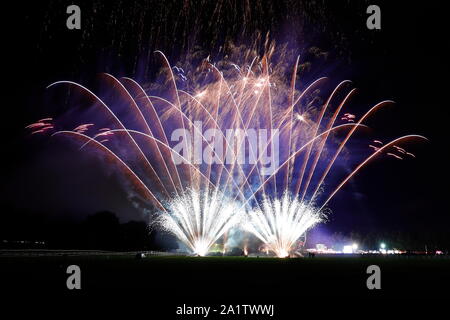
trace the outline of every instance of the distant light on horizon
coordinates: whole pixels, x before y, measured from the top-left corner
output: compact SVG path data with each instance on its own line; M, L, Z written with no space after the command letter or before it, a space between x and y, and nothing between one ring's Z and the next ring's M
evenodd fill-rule
M351 245L345 245L343 248L342 252L345 254L349 254L353 253L353 246Z

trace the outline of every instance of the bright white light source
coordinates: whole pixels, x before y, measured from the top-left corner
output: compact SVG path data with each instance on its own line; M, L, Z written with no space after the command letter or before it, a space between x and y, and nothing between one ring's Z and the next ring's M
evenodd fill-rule
M353 246L351 245L345 245L343 248L343 253L348 254L354 253L353 252Z

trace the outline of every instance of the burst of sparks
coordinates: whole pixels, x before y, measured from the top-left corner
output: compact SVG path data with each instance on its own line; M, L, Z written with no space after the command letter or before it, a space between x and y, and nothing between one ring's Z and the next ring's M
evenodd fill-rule
M272 251L279 257L287 257L290 253L291 249L295 243L304 233L322 220L323 216L318 209L311 205L301 201L285 193L281 198L271 199L265 199L262 203L262 208L249 211L247 219L244 223L244 228L255 235L266 244L268 248Z
M172 200L168 206L168 214L162 215L158 221L159 225L164 229L173 234L190 248L196 254L200 256L205 256L208 252L210 248L222 235L239 222L239 218L235 211L239 208L233 202L224 200L222 194L215 192L200 192L193 190L187 190L185 194Z

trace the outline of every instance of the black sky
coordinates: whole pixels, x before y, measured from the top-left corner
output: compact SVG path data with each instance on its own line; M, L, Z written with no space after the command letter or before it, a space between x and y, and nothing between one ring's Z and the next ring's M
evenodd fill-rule
M54 219L80 218L101 210L112 210L123 220L142 218L142 213L133 206L114 174L104 170L97 160L82 155L51 140L29 137L23 127L37 119L66 112L62 104L56 105L46 100L45 87L53 81L68 79L90 85L98 72L109 72L117 76L131 76L144 82L151 79L158 67L152 53L156 49L164 51L173 63L185 53L198 47L207 52L216 52L227 39L246 44L258 32L264 35L269 31L271 38L281 44L287 42L291 48L303 49L316 46L329 53L326 70L311 70L306 76L327 75L337 81L350 78L360 93L349 107L352 112L360 115L372 105L384 99L394 99L397 105L370 122L375 137L388 138L410 133L422 134L431 140L427 145L414 147L418 156L414 160L400 163L389 158L376 161L357 176L335 197L330 206L334 213L326 226L331 230L346 231L355 230L447 230L450 220L447 206L448 144L446 131L448 126L448 32L443 5L438 1L428 1L415 5L409 2L377 1L382 10L382 29L376 32L365 27L367 1L222 1L77 1L82 10L82 31L70 31L65 26L67 1L19 2L4 10L2 21L3 80L2 93L3 157L1 202L3 213L21 215L25 218L35 213Z

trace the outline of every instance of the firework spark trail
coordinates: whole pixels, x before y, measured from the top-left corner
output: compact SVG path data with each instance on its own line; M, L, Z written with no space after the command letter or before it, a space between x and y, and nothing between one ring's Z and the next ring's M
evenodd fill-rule
M125 87L118 79L111 75L107 73L102 73L113 82L113 85L117 85L119 88L121 93L125 95L127 100L130 102L133 109L137 114L138 118L145 128L148 134L154 136L151 130L148 122L144 116L135 99L131 95L130 93ZM166 187L162 182L162 180L150 164L153 172L157 175L159 180L164 187L165 193L170 194ZM173 187L176 193L178 193L173 182L172 178L167 169L167 166L165 166L167 175L170 179L172 183L172 187ZM162 155L159 148L158 144L156 144L156 150L159 150L158 155L162 161L160 161L164 163ZM148 158L146 157L146 158L148 162Z
M83 140L82 148L91 145L116 161L138 191L161 212L156 224L174 235L196 254L205 255L213 244L232 227L242 222L243 227L265 243L265 248L280 257L289 255L300 237L324 218L323 211L326 205L345 184L374 157L391 148L396 150L385 154L401 159L397 153L412 157L416 156L397 145L407 139L427 139L417 135L404 136L385 144L378 140L373 140L374 153L356 167L332 192L322 205L316 205L316 197L337 158L356 129L365 126L361 123L374 112L391 101L383 101L373 107L355 123L355 115L348 113L340 114L355 89L350 90L334 110L329 110L332 101L344 85L351 82L347 79L337 85L319 109L319 117L313 116L314 102L317 98L312 91L325 77L316 80L300 92L296 92L296 80L299 61L298 56L294 66L290 86L278 86L269 61L272 52L263 56L260 60L254 56L249 66L240 68L234 64L231 72L238 73L238 80L228 81L220 70L207 59L204 64L215 80L194 93L179 89L174 72L184 81L188 80L181 67L171 67L164 53L156 51L162 57L167 75L173 99L149 94L135 80L128 78L118 79L108 74L104 75L111 87L117 91L135 116L143 131L127 128L119 117L93 92L81 85L70 81L59 81L50 85L62 84L75 85L99 103L119 128L109 126L94 130L94 123L80 124L70 131L58 131L53 135L67 135ZM187 138L186 134L199 134L201 144L214 154L216 149L194 122L205 119L205 128L217 130L227 151L231 152L231 163L225 163L225 158L217 157L217 162L204 165L196 162L194 149ZM258 145L259 154L249 142L248 157L254 159L255 163L241 164L238 152L245 144L245 138L237 140L225 134L226 130L242 130L244 137L249 137L249 129L270 130L270 134L263 147ZM287 140L283 145L288 151L270 175L263 177L261 170L264 166L262 158L271 148L270 160L274 163L274 130L276 126ZM114 144L104 145L121 134L126 136L126 146L131 146L143 167L134 169L113 150ZM183 127L183 143L187 143L187 155L176 151L170 144L166 131L174 121ZM350 128L330 160L324 160L325 148L330 135L341 128ZM26 127L34 134L54 129L53 118L46 118ZM311 196L307 193L320 162L324 161L325 167ZM139 138L144 139L153 157L147 156ZM286 94L287 108L274 101ZM347 123L334 126L338 116ZM183 165L177 166L174 155L183 160ZM294 117L297 104L301 111ZM282 88L271 92L271 86ZM311 99L303 104L303 98ZM94 132L91 137L85 134Z
M305 89L300 95L291 107L289 112L293 112L293 109L295 105L299 103L299 102L304 96L307 93L316 85L322 81L328 79L325 77L323 77L316 80ZM253 165L246 177L243 183L247 183L247 182L253 171L258 164L261 160L262 156L267 150L267 149L272 141L273 137L274 136L271 136L268 141L265 145L262 152L259 155L256 161L255 165ZM289 151L288 155L292 155L292 140L290 140L289 147ZM292 134L292 122L289 122L290 126L289 131L291 136ZM280 122L281 123L285 122L286 117L283 117ZM285 181L284 187L288 186L288 181ZM291 157L291 161L295 161L296 157Z
M329 97L326 102L323 106L321 110L319 118L316 123L315 130L313 137L317 136L319 130L320 124L321 123L324 116L325 112L329 105L332 99L341 87L345 84L351 82L348 80L344 80L334 89L332 93ZM300 191L300 187L301 187L305 171L312 149L313 145L311 144L306 152L305 159L302 164L300 171L299 178L297 182L296 187L294 193L295 194L297 195Z
M380 154L383 150L392 146L396 143L403 142L401 141L414 138L418 139L422 139L426 141L428 141L429 140L425 137L420 135L405 135L407 136L400 137L388 143L376 151L362 162L345 178L331 194L323 204L321 208L322 210L326 205L340 189L344 186L347 181L351 178L363 167L372 159L376 156Z
M245 137L247 134L247 130L249 129L249 125L263 92L261 89L257 94L257 98L251 110L251 113L247 122L248 123L242 123ZM242 172L242 167L237 158L237 153L236 151L231 167L231 172L233 172L237 162L238 169ZM260 184L262 180L262 176L259 169L257 160L255 165L258 177ZM245 183L249 188L248 179L249 175L244 175L244 184L241 185L241 189ZM244 139L239 141L239 145L237 146L237 150L243 147ZM250 144L250 150L252 157L255 157L253 146L254 145ZM233 128L237 119L234 117L232 123ZM240 114L239 107L241 107L240 103L237 108L239 112L235 112ZM226 138L228 147L230 146L230 142ZM226 179L225 185L227 185L230 179ZM238 118L242 119L242 115ZM245 81L244 84L245 85L247 81ZM233 146L234 148L234 143Z
M318 162L321 155L326 142L330 134L326 134L324 138L319 143L319 148L313 161L311 168L301 195L301 200L303 201L309 186L312 177L315 171ZM325 129L326 130L330 129L334 124L337 117L342 108L348 100L356 90L357 89L352 89L343 100L339 106L335 111L334 115L333 115Z
M31 130L31 134L33 135L47 132L49 130L54 129L54 126L52 122L53 120L53 118L43 118L45 119L41 119L36 122L26 126L25 129L27 129Z
M265 77L258 80L256 84L259 88L259 90L257 93L257 98L251 109L251 113L246 123L243 123L243 119L239 110L240 103L237 109L239 111L238 115L245 132L247 132L249 125L257 106L264 91L266 89L268 93L268 100L269 118L270 128L271 134L265 147L263 152L266 152L268 147L272 144L273 136L273 121L272 100L270 92L270 77L269 75L267 58L265 56L263 59L263 69L265 73ZM259 166L261 159L262 155L261 153L249 173L244 177L244 181L241 188L246 184L248 187L248 181L254 169L256 168L258 178L261 184L262 179L262 175L259 171ZM320 78L308 87L300 96L297 100L294 105L298 102L305 93L315 84L325 78ZM254 146L250 145L250 151L253 157L255 157L253 147ZM248 74L243 83L243 88L248 82ZM273 175L274 185L276 191L276 175ZM272 161L274 161L274 155L275 153L272 147L271 156L272 154ZM265 194L265 184L262 184L263 194ZM235 158L233 162L232 169L237 162ZM255 203L259 206L259 202ZM241 145L243 142L241 140ZM236 121L236 118L233 119ZM228 179L226 183L228 183Z
M173 84L173 88L175 92L177 104L180 116L181 122L183 126L184 137L185 141L187 140L186 135L186 130L185 123L183 117L183 112L182 112L180 99L176 82L172 69L168 60L164 53L158 50L154 52L161 55L164 62L166 65L168 71L169 69L170 78ZM190 185L192 185L192 178L191 171L189 171L189 177Z
M138 92L142 95L146 102L149 110L151 112L151 116L154 122L158 124L157 129L159 131L159 135L164 139L164 143L168 145L168 140L163 128L160 118L158 116L154 106L151 102L150 99L142 87L134 80L130 78L124 77L123 79L130 82L130 83L137 88ZM163 165L164 163L165 170L178 197L179 195L179 189L181 190L182 186L181 183L181 179L178 171L175 165L172 152L168 152L172 161L169 161L170 164L172 164L170 172L168 168L167 162L163 160L164 158L158 144L157 147L158 153L161 158ZM176 185L175 187L174 177L176 173L176 178L178 185L178 189ZM153 132L149 127L150 135L154 136ZM149 125L147 119L145 119L148 127Z
M47 88L60 84L66 84L73 85L80 88L86 92L97 101L98 101L103 108L111 115L116 122L122 129L126 129L122 122L120 120L108 106L95 94L87 88L75 82L69 81L58 81L49 85ZM160 185L161 185L166 194L169 194L167 190L158 175L155 171L153 167L150 163L148 159L145 155L142 150L132 136L128 132L128 136L132 142L134 147L138 150L140 159L145 160L146 165L150 170L151 175L155 177Z
M235 116L238 115L238 119L242 128L244 131L244 135L248 137L248 134L246 126L244 120L243 120L241 112L228 83L224 78L222 73L218 70L216 66L210 64L211 68L216 71L220 78L224 83L226 87L227 92L232 101L232 105L234 108L234 116L232 122L232 128L238 128L235 123L237 120ZM253 148L252 144L250 144L250 149L251 155L254 159L256 157ZM235 163L238 162L237 159L237 154L234 160L233 158L232 166L232 170L234 170ZM256 167L258 175L259 175L261 182L261 174L258 168L259 167ZM243 146L239 144L238 149L242 147ZM268 83L264 80L264 84Z
M389 153L385 153L388 155L396 158L400 160L403 160L403 158L393 153L387 152Z
M263 68L266 79L264 80L266 81L268 85L266 86L267 90L268 99L269 105L269 121L270 125L269 126L271 134L271 138L273 138L273 110L271 93L270 86L270 77L268 67L269 62L268 61L267 55L265 55L263 61ZM273 176L274 180L273 184L274 188L274 192L276 196L277 194L277 182L276 175ZM273 144L271 144L271 148L272 162L273 164L275 161L275 151L273 147Z
M293 115L295 91L296 80L297 76L297 72L300 56L297 56L291 80L291 87L290 106L289 111L288 111L290 115L289 127L288 152L288 157L291 153L292 149L291 144L292 146L292 133L293 119ZM289 162L285 171L286 172L284 180L284 185L287 185L289 182L289 180L290 162Z
M213 120L218 117L219 108L220 104L221 93L222 85L222 79L220 79L219 85L219 89L217 95L217 101L215 109L215 113L214 117L213 117L208 120ZM207 171L208 179L211 177L212 163L212 162L211 162L208 167L208 173ZM220 177L221 177L223 170L222 170L225 165L218 167L220 168L220 172L219 177ZM219 128L216 121L213 121L215 125L215 129L218 130ZM206 185L206 194L208 194L209 190L209 185ZM213 195L217 197L217 193ZM220 183L220 178L217 181ZM219 131L223 134L222 130ZM221 202L223 202L223 199L221 199ZM206 126L208 123L207 121Z
M320 179L312 196L310 201L314 201L315 197L317 194L322 184L327 176L340 153L350 138L356 130L357 126L351 129L345 138L340 144L338 149L334 155L332 159L328 164ZM386 105L390 104L395 102L390 100L386 100L377 104L367 111L360 119L356 124L360 125L366 119L372 114L380 108Z

